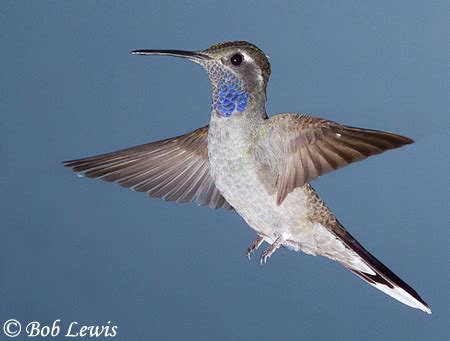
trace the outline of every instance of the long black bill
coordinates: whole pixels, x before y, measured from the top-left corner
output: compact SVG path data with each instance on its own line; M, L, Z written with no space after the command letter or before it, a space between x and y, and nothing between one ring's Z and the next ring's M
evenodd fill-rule
M171 56L185 58L189 59L193 61L198 61L207 60L211 58L207 55L199 52L186 51L180 50L135 50L130 52L133 55L152 55Z

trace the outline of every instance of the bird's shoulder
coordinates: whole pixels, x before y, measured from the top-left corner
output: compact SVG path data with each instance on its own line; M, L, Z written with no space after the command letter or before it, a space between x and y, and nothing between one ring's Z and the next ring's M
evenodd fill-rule
M281 113L266 120L259 126L254 135L252 146L256 161L260 164L264 174L268 174L275 178L275 184L278 194L277 201L279 205L291 191L322 175L343 167L349 164L383 152L387 150L394 149L413 142L412 140L406 137L388 132L347 126L328 120L303 114L287 113Z

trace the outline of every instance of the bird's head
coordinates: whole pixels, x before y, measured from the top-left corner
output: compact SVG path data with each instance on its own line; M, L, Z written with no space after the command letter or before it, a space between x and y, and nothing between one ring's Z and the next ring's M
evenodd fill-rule
M140 50L132 51L131 54L142 55L159 55L172 56L186 58L203 66L208 73L212 87L213 112L222 117L227 118L237 113L241 113L249 109L255 109L264 112L265 96L266 88L270 74L270 64L266 55L257 47L250 43L242 41L235 41L216 44L202 51L197 52L174 50Z

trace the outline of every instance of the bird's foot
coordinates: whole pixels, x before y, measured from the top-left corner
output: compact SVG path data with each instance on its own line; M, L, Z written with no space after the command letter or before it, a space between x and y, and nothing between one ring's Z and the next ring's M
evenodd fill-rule
M268 258L270 258L281 245L282 247L282 241L281 237L278 237L273 244L270 245L267 249L263 251L261 255L260 262L261 265L266 264Z
M261 246L264 241L264 239L262 236L258 235L256 240L247 248L247 250L246 254L249 260L251 259L251 257L257 249Z

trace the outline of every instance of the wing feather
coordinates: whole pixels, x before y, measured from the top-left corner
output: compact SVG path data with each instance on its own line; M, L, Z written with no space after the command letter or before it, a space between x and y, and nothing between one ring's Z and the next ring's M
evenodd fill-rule
M212 208L222 207L226 209L232 209L217 189L209 172L209 166L207 150L207 143L208 125L185 135L118 151L82 159L64 162L64 166L69 167L74 171L82 175L92 178L97 178L111 182L116 182L120 185L141 192L145 192L151 197L157 197L169 201L187 202L194 201L200 205L206 205Z
M412 143L414 142L406 137L387 132L346 126L330 121L305 115L291 114L279 114L267 120L255 134L255 140L254 155L265 171L260 173L265 175L270 174L275 178L275 185L277 193L277 203L281 204L289 193L320 176L371 156Z

